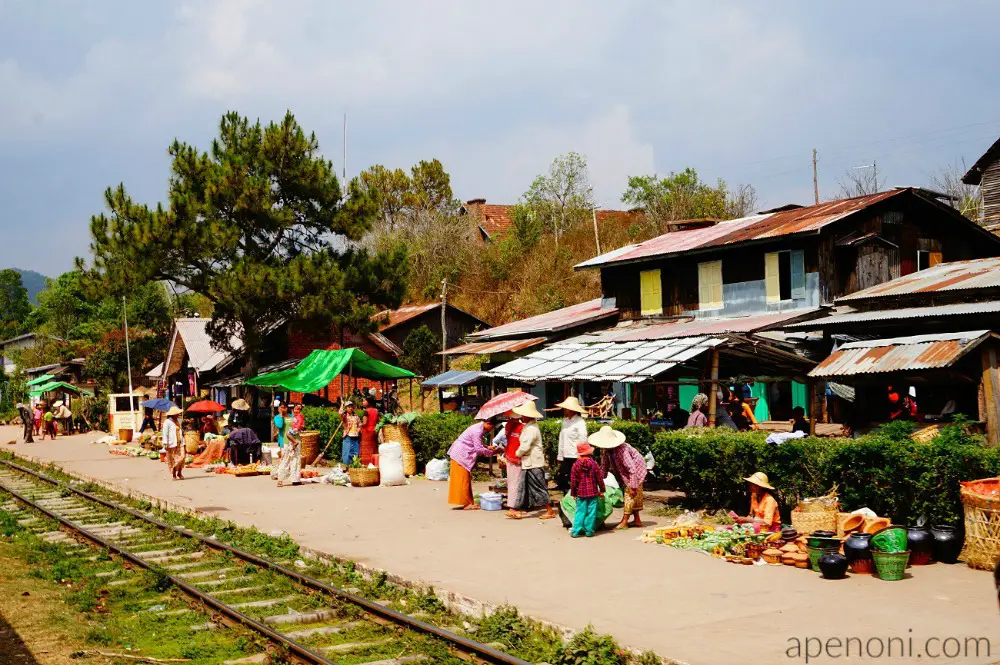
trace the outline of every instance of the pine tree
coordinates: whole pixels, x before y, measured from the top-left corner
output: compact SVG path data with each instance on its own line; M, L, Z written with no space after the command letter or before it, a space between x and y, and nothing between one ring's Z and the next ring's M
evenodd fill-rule
M346 327L362 331L369 329L372 315L380 309L398 307L405 290L407 272L406 253L401 247L374 255L354 245L370 227L375 207L355 181L351 181L345 198L331 163L321 157L315 135L307 135L289 111L281 121L263 127L231 111L221 119L219 136L207 154L176 140L169 148L172 164L167 204L153 208L134 202L122 185L106 191L107 212L91 219L93 265L89 273L92 283L108 290L150 280L166 280L204 296L213 304L213 318L209 328L215 347L229 351L229 336L241 338L253 373L267 332L283 322L293 322L303 328Z

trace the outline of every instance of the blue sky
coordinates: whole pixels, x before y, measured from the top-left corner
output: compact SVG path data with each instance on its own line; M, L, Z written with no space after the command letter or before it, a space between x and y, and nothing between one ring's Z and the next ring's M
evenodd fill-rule
M175 137L207 148L222 113L231 109L268 121L291 109L307 129L315 131L325 153L341 170L341 114L349 114L348 175L375 163L406 168L421 159L439 157L450 172L457 197L512 203L556 155L572 150L586 155L599 204L617 208L628 175L696 168L704 178L755 185L762 207L812 200L811 148L819 148L821 199L833 196L845 169L876 160L889 185L926 184L940 168L963 159L970 165L1000 134L1000 81L996 27L1000 22L1000 4L984 2L608 2L332 1L197 0L172 2L121 0L0 0L0 267L15 266L54 275L71 267L73 256L88 256L89 217L101 211L103 190L122 181L136 198L152 204L165 198L168 164L166 148Z

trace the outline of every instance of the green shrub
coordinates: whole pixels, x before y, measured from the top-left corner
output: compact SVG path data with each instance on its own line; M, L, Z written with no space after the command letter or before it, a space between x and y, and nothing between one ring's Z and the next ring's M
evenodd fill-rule
M418 468L422 468L430 459L447 457L448 448L463 431L475 422L473 417L454 412L444 412L446 413L422 415L415 419L410 428L410 435L417 458Z
M843 510L867 507L904 525L925 514L932 523L958 524L963 520L958 481L997 475L1000 471L1000 449L984 447L980 438L970 435L962 423L944 427L941 434L929 443L919 443L905 436L903 427L891 427L857 439L796 439L777 446L766 443L764 432L734 432L730 430L683 430L657 433L652 449L656 461L655 474L669 486L686 493L688 502L698 507L723 508L746 512L748 501L743 478L758 470L765 472L777 490L784 520L801 497L821 495L837 485Z
M306 430L316 430L320 432L319 445L321 450L334 434L340 424L340 416L337 409L329 407L315 407L305 406L302 411L305 421ZM343 432L342 427L334 438L325 454L325 458L339 460L341 455Z

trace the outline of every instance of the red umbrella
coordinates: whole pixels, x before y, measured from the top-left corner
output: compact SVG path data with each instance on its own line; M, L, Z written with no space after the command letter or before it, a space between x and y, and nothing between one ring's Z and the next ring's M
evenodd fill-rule
M511 409L528 401L537 400L537 397L528 393L521 391L503 393L487 401L480 409L474 418L481 420L487 420L503 414Z
M190 413L211 413L224 411L226 407L212 400L201 400L187 407L186 411Z

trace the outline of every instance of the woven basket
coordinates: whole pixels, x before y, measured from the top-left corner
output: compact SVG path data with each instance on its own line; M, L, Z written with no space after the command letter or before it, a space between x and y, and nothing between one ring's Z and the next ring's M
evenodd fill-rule
M408 477L416 475L417 471L417 465L416 456L411 448L408 452L405 448L402 454L402 458L404 475Z
M909 558L911 552L880 552L873 549L872 553L876 571L879 578L886 581L897 581L903 579Z
M364 487L377 486L379 483L379 472L377 468L370 468L365 467L361 468L348 468L348 474L352 487Z
M197 454L200 442L200 432L196 430L190 430L185 432L184 433L184 439L187 454Z
M412 450L413 446L407 429L405 425L388 424L381 427L381 438L383 443L399 443L404 450L408 449Z
M300 456L301 462L301 468L305 468L309 464L319 455L319 440L320 432L313 430L304 430L299 434L300 440L301 452Z
M810 534L815 531L820 530L837 531L837 517L838 513L834 511L803 512L798 510L791 511L791 522L793 526L799 534Z
M994 569L1000 556L1000 477L962 482L961 493L965 517L965 538L964 547L961 557L969 567L990 570Z

